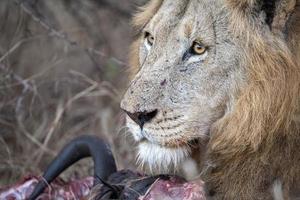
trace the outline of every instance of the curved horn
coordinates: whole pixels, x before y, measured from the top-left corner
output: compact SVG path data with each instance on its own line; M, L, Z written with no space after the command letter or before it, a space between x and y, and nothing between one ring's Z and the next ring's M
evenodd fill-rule
M32 194L30 195L29 200L33 200L37 198L52 181L65 170L76 162L84 158L88 157L92 157L94 162L94 185L98 184L102 180L106 180L112 173L116 172L116 166L114 158L110 149L108 145L104 142L98 138L94 136L81 136L71 141L71 142L66 145L48 167L43 176L43 179L39 181L34 190Z

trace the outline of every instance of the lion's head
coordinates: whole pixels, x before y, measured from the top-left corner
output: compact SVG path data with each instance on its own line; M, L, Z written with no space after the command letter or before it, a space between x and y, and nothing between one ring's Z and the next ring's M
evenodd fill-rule
M139 161L150 169L159 173L166 172L170 173L181 163L204 146L212 135L222 135L224 140L230 142L239 140L254 146L262 139L260 134L268 128L275 132L290 122L295 109L288 106L296 104L299 82L296 75L298 72L293 61L293 54L289 52L288 46L280 31L275 33L275 29L270 29L274 22L268 20L276 14L267 12L262 8L257 15L247 11L252 5L257 11L254 1L214 0L151 0L134 19L134 24L139 31L138 38L133 45L131 58L133 79L121 104L122 109L126 111L128 115L127 124L139 146ZM249 8L243 7L243 3L248 4ZM272 121L271 116L277 119ZM239 137L235 136L239 132Z

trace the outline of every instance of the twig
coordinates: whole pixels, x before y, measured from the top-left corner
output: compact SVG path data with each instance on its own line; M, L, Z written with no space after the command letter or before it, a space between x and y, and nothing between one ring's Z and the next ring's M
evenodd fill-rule
M100 51L90 47L88 48L83 47L76 41L72 40L68 37L66 33L62 32L59 31L52 27L50 24L43 20L35 14L33 13L32 9L25 5L24 0L14 0L18 6L19 4L21 8L25 13L26 13L35 21L38 23L46 30L50 33L50 36L53 36L61 39L67 42L69 45L74 46L87 52L87 53L91 53L106 58L110 58L116 63L123 66L127 66L128 65L124 62L116 58L107 56L107 55Z
M94 96L92 97L99 96L108 96L110 97L117 102L119 102L121 97L122 96L118 95L122 93L119 91L113 86L109 82L105 81L100 82L100 83L96 81L77 71L71 70L70 73L72 74L80 77L85 81L93 86L98 86L96 87L103 90L100 91L98 90L94 92L91 91L87 96Z
M0 62L1 64L3 60L18 48L23 44L24 40L21 40L19 41L11 48L1 57L0 58Z
M25 127L20 118L16 118L18 119L18 124L22 132L30 141L38 146L45 152L49 153L50 155L54 156L58 153L48 148L43 146L43 144L42 144L27 131Z
M44 149L47 148L48 144L60 121L62 117L64 112L63 105L61 104L59 104L57 108L56 115L54 120L51 125L49 130L43 143L43 147ZM36 167L41 160L45 152L43 151L41 151L36 160L35 165Z

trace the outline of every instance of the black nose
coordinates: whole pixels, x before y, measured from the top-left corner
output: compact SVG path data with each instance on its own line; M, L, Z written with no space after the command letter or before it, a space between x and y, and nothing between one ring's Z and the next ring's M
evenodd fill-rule
M135 122L142 128L143 128L144 124L151 121L157 114L157 112L159 111L155 110L150 112L144 111L146 112L140 112L132 113L125 111L130 118Z

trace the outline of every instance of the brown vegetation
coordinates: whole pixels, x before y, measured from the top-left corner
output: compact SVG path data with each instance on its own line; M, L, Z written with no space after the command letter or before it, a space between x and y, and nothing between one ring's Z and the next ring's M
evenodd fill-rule
M0 186L13 182L21 176L31 172L38 175L65 143L78 135L85 134L95 134L108 140L116 153L119 168L134 166L132 149L128 148L128 140L123 140L126 136L126 129L122 127L123 119L119 112L119 101L126 82L126 69L127 47L130 42L130 16L136 6L146 1L140 0L127 0L120 3L116 0L60 1L20 1L2 0L0 4L0 104ZM91 171L91 162L85 161L75 166L73 170L69 170L70 174L84 175ZM65 174L65 178L71 175Z

